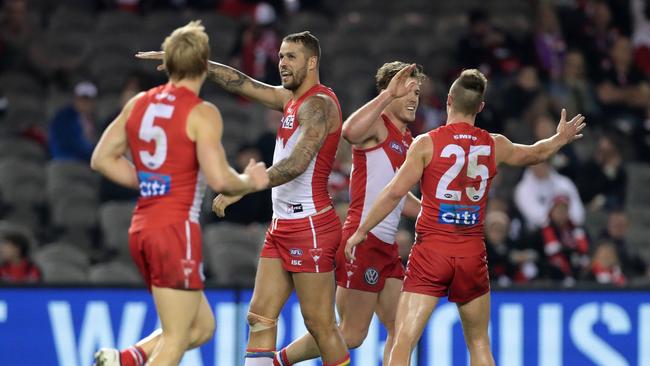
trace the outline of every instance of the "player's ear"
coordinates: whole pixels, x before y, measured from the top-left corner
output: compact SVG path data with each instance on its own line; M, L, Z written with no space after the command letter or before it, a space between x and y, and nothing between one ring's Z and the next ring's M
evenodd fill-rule
M485 106L485 102L481 102L481 104L480 104L478 109L477 114L481 112L484 108Z
M308 68L309 70L313 70L317 68L318 64L318 57L316 56L310 56L308 62Z
M450 94L448 94L446 103L447 107L451 107L452 106L453 98Z

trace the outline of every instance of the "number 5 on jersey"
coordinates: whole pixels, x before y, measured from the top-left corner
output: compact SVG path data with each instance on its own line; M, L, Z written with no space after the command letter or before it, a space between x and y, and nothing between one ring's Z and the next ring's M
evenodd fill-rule
M167 137L165 131L162 127L154 125L155 118L160 118L169 119L173 116L174 106L163 104L150 104L144 114L139 131L139 138L146 142L154 142L155 146L153 155L148 151L140 151L139 156L144 165L153 170L160 168L166 160L167 154Z
M446 145L441 153L441 157L448 158L455 155L455 162L444 174L441 178L437 186L436 193L436 198L449 201L461 201L462 191L448 189L449 185L461 174L465 165L466 155L465 151L461 146L454 144ZM487 145L470 146L468 162L465 174L468 178L475 179L480 176L480 184L478 189L472 186L466 187L465 192L469 199L474 202L479 201L485 193L488 177L489 179L489 170L487 166L482 164L478 164L478 160L479 156L490 156L491 152L491 147Z

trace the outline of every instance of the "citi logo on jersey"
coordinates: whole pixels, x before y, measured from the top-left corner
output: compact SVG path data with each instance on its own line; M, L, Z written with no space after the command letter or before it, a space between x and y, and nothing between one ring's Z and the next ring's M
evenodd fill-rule
M480 206L458 205L440 204L439 216L438 223L443 224L464 225L469 226L478 224L480 219Z
M282 128L288 129L292 129L294 125L294 121L295 117L294 115L288 115L290 116L283 117L281 121L282 123Z
M167 175L158 174L145 172L138 172L139 185L140 191L140 196L145 197L161 196L166 195L169 193L171 186L171 177Z

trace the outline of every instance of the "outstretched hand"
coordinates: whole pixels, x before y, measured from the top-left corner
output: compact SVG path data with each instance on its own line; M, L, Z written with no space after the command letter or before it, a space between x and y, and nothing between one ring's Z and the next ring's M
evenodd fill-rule
M571 119L570 121L566 121L566 109L562 109L561 116L556 132L561 137L565 144L571 143L572 142L583 137L583 134L579 133L586 127L585 117L580 114L578 114Z
M399 98L406 95L410 92L417 87L417 81L410 77L411 76L416 67L416 64L412 64L405 67L401 70L395 74L389 83L386 89L389 94L394 98Z
M137 58L149 60L163 60L164 55L164 51L147 51L141 52L143 51L135 53L135 57ZM157 66L157 70L161 71L165 69L164 64L161 64Z

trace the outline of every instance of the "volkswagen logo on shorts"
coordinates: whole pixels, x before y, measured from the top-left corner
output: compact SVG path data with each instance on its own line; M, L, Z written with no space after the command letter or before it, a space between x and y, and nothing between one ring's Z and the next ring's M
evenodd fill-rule
M379 274L377 270L371 267L365 271L364 278L366 282L370 285L376 285L379 279Z

